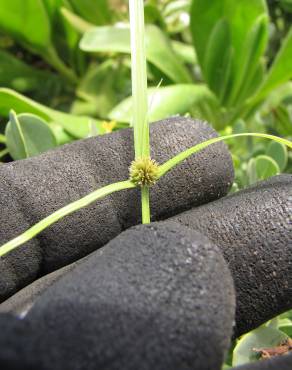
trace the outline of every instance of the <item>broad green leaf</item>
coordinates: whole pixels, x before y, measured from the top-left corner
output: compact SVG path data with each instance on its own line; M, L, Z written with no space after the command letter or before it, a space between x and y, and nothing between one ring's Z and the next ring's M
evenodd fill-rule
M281 319L279 320L278 329L283 332L287 335L292 338L292 321L286 318L287 319Z
M206 86L202 85L193 85L187 84L185 85L176 85L158 88L152 88L148 89L148 107L149 114L148 118L150 122L152 122L175 115L188 113L193 106L202 101L212 101L216 99ZM117 121L131 123L132 117L132 99L131 97L124 100L111 111L109 115L109 118Z
M239 96L247 92L250 84L253 80L255 72L260 68L258 63L261 57L264 53L267 45L268 39L268 18L266 14L264 14L258 17L249 33L247 35L245 44L243 44L241 53L240 62L236 67L236 73L234 77L234 85L233 90L228 100L230 105L237 105Z
M230 27L225 19L220 19L214 26L207 45L204 63L205 77L211 90L215 92L218 95L220 95L221 90L225 84L228 78L228 74L230 70L227 66L228 66L228 61L231 55L230 38ZM217 57L220 53L220 58Z
M214 0L210 2L203 0L193 0L191 8L191 31L199 62L206 80L208 80L212 74L211 67L214 68L212 79L214 85L218 76L218 69L225 71L224 82L224 94L220 94L221 100L228 102L231 96L233 103L239 104L235 97L240 91L242 83L246 83L246 78L250 78L249 73L253 76L253 72L257 67L259 58L263 53L267 43L267 8L265 0L256 0L250 1L240 0L236 1L232 0ZM213 62L208 65L208 74L206 71L206 63L207 58ZM212 53L211 44L216 49L216 53ZM259 21L259 27L255 26ZM219 88L215 85L216 91ZM211 53L211 57L206 55ZM215 43L217 38L218 44ZM222 77L219 76L220 82ZM225 36L225 44L223 41Z
M238 341L233 353L233 358L232 365L237 366L256 361L259 359L259 355L256 351L256 349L267 348L275 347L279 345L289 337L285 334L279 330L268 327L263 326L241 337Z
M278 165L280 169L280 171L283 171L285 168L287 164L288 160L288 154L286 146L280 143L272 142L270 142L267 148L266 153L267 155L275 160Z
M153 25L148 25L146 28L146 59L154 65L175 82L180 83L188 83L192 81L187 70L174 51L171 46L170 40L167 37L159 28ZM128 26L121 27L111 26L104 26L90 29L85 33L80 43L80 47L83 51L90 52L114 52L130 54L130 31Z
M292 75L291 60L292 62L292 27L283 42L281 47L269 71L267 76L262 85L255 99L261 99L268 95L272 91L280 85L291 79Z
M280 169L276 161L272 158L266 155L260 155L254 158L253 158L249 161L248 168L248 173L250 185L258 181L263 180L276 175L280 173Z
M40 49L43 50L47 48L51 45L51 30L50 21L45 7L43 1L39 0L0 0L0 28L6 33L14 37L15 39L27 44L36 50Z
M0 0L0 30L16 39L17 41L21 43L27 48L40 55L69 81L73 84L77 84L77 78L73 70L67 67L65 63L61 59L52 43L52 26L47 4L41 0L8 0ZM54 24L54 29L56 28Z
M186 44L186 43L174 40L172 40L171 43L173 49L178 56L185 62L191 64L197 64L197 59L195 51L193 47L193 46Z
M40 71L31 67L7 52L0 50L0 85L3 86L12 88L18 91L23 92L38 90L43 81L48 79L55 80L55 76L52 73Z
M107 0L69 0L69 1L75 12L77 14L86 21L91 23L95 25L103 25L107 24L111 22L111 12Z
M5 133L7 141L7 147L11 156L15 160L22 159L37 155L50 149L56 146L56 140L54 135L47 123L46 123L38 117L30 114L22 114L18 116L13 112L9 116L9 121L6 127Z
M54 122L60 125L71 135L76 138L83 138L88 136L90 129L90 117L82 116L77 116L58 111L47 107L28 98L12 90L4 88L0 88L0 115L4 116L8 116L10 110L13 109L17 114L24 113L31 113L36 115L48 122ZM93 120L99 129L101 125L101 122L97 120Z

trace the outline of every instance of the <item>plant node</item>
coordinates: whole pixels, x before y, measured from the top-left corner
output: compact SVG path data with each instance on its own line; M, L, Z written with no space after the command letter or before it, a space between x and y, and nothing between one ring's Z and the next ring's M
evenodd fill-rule
M159 174L159 166L157 162L149 157L142 157L144 158L139 158L133 161L129 169L130 177L130 181L132 181L136 186L140 186L142 187L144 186L149 187L153 185L154 185L158 178Z

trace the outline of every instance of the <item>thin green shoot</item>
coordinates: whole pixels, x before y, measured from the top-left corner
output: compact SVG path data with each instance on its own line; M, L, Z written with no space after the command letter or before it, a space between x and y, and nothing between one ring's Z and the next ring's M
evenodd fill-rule
M292 142L288 140L272 135L260 133L243 133L241 134L235 134L224 136L213 138L204 142L198 144L180 153L174 157L163 164L159 166L159 173L158 178L161 178L163 176L173 168L189 157L193 154L202 150L212 144L222 141L239 137L249 136L252 137L257 137L269 139L283 144L292 149Z
M68 215L90 204L95 201L115 192L136 187L137 185L128 180L109 185L97 190L78 200L58 210L33 226L22 234L8 242L0 247L0 257L1 257L28 241L37 235L42 231L59 220ZM250 136L269 139L283 144L292 149L292 142L288 140L268 134L256 133L243 133L241 134L236 134L213 138L204 142L198 144L190 148L174 157L158 167L159 171L157 178L158 179L164 175L174 167L179 164L190 156L204 149L210 145L226 140L239 137ZM143 198L146 202L150 202L148 198L149 193L146 193ZM150 219L150 215L148 213L143 216L145 220ZM149 189L150 188L146 186L142 187L142 191Z
M23 244L27 242L37 235L42 231L66 216L80 209L89 205L95 201L115 192L127 189L134 188L135 186L130 180L114 183L106 186L93 192L78 200L71 203L56 211L42 220L37 223L33 226L20 235L13 239L9 241L0 247L0 257L2 257L16 248Z
M133 108L134 145L135 149L135 159L150 156L149 135L149 125L147 117L148 106L147 85L147 71L146 60L145 37L144 12L144 0L129 0L129 5L131 40L131 60L132 82Z
M150 140L148 116L147 74L145 38L144 9L144 0L129 0L130 27L131 41L131 60L132 82L133 108L134 145L135 151L135 161L144 158L150 158ZM142 186L141 191L142 223L150 223L150 193L149 187Z

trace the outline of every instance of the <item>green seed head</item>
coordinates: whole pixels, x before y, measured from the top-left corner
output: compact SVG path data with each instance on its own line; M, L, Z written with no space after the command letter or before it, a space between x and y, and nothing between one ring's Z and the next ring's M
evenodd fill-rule
M143 158L139 158L132 162L130 167L129 170L130 175L130 179L135 185L151 187L149 186L153 185L157 181L159 173L159 166L157 162L149 157L145 157Z

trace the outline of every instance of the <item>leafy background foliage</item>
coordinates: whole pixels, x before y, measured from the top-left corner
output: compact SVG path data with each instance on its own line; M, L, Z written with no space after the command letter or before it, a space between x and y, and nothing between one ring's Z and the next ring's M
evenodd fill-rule
M128 19L127 0L0 0L0 161L6 162L36 155L50 148L93 135L98 135L131 126L132 112L131 100L130 37ZM292 0L214 0L210 2L203 0L145 0L146 32L146 45L149 91L149 120L153 121L177 114L187 115L208 120L221 135L250 132L259 132L277 135L291 140L292 136ZM249 137L229 142L236 171L236 179L233 187L235 191L259 180L284 172L292 173L292 157L281 143L268 143ZM250 337L244 335L232 349L226 366L239 363L238 358L250 361L255 359L247 343L263 336L252 333ZM291 314L279 319L270 334L273 344L275 330L291 335ZM255 344L259 347L267 346L267 342Z

